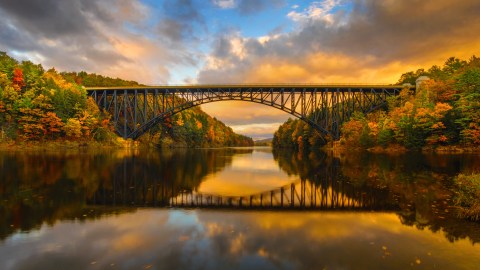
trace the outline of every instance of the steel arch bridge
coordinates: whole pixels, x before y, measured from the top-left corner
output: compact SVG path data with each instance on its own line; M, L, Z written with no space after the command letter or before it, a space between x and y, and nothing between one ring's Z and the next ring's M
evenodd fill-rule
M330 136L334 139L339 139L341 124L348 119L354 111L360 111L366 114L386 104L387 97L397 95L405 87L401 85L190 85L188 86L159 86L137 87L92 87L86 88L88 95L92 97L100 108L110 113L117 133L124 138L136 139L163 120L191 107L213 102L232 100L252 102L262 104L282 110L304 121L317 130L324 136Z
M223 196L219 195L198 193L191 191L182 191L175 197L169 199L168 206L172 207L217 208L263 209L300 209L323 210L333 209L379 210L384 210L395 209L395 205L388 201L389 191L385 189L369 187L356 187L350 183L343 181L337 181L326 178L319 181L300 180L285 186L259 193L245 196Z

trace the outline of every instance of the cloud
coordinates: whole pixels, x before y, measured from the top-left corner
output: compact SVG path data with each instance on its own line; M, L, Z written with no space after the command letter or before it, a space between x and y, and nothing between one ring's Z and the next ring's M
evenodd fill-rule
M332 82L332 80L355 82L394 82L407 68L425 66L434 63L438 64L449 56L466 57L479 52L480 35L474 34L480 32L480 2L467 0L453 2L445 0L437 1L390 1L358 0L349 6L339 1L327 0L320 3L316 2L302 12L292 11L289 16L295 24L295 30L288 33L278 34L263 39L243 37L236 32L232 32L218 36L213 49L204 68L199 72L198 82ZM242 58L235 53L234 47L242 47ZM234 46L233 41L242 41ZM381 70L389 71L382 75Z
M231 127L236 133L245 135L253 138L254 139L263 139L272 138L274 133L278 128L284 121L280 122L266 123L253 124L237 125L231 125Z
M211 114L220 117L222 121L226 121L230 125L237 125L258 124L276 122L282 122L287 119L290 115L285 112L275 108L261 104L253 103L246 101L221 101L202 105L202 109L209 114Z
M217 7L223 9L235 9L242 15L250 15L254 14L273 8L278 8L286 5L286 0L211 0L212 4Z
M88 61L95 59L102 61L107 65L113 65L129 61L124 57L110 49L110 38L97 30L100 25L115 23L115 16L102 5L95 1L72 2L68 1L28 1L1 1L0 6L0 14L2 18L0 42L0 47L11 50L43 54L48 61L55 61L55 59L70 63L70 67L83 63L88 67Z
M157 18L159 14L151 14L156 10L135 0L113 0L97 1L93 0L71 1L37 1L33 0L19 1L0 1L0 49L22 59L39 61L48 68L55 67L60 70L78 71L84 70L110 76L134 80L149 84L167 84L171 77L171 71L186 66L197 65L199 54L184 44L193 42L197 26L203 19L190 0L174 1L166 1L163 8L168 9L169 16L160 16L163 28L157 25L153 26L148 25L153 18Z
M287 14L287 17L296 22L306 22L312 20L319 20L327 23L328 24L334 24L334 18L332 12L333 9L340 5L341 0L326 0L321 2L313 2L308 8L301 12L292 11ZM296 7L291 7L295 9L299 7L297 4Z
M223 9L229 9L234 8L236 3L235 0L212 0L212 3L216 6Z
M240 0L238 1L238 5L237 7L239 12L244 15L248 15L260 12L268 9L274 7L272 8L277 8L282 6L286 4L284 0Z
M181 40L185 40L200 39L198 32L203 33L203 32L197 30L201 29L205 29L205 21L202 14L199 12L199 8L195 2L191 0L178 0L174 1L163 1L163 15L158 24L158 28L160 32L160 38L167 37L166 41L172 41L177 42Z

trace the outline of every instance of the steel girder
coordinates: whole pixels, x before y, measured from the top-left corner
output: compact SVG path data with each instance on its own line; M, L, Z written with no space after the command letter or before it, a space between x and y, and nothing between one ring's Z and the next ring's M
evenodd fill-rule
M397 95L403 87L399 86L346 86L338 87L316 86L270 86L266 87L254 86L189 86L179 87L93 88L87 88L88 95L92 97L100 108L110 113L117 133L124 138L137 138L165 119L189 108L203 104L220 101L233 100L252 102L262 104L276 108L288 113L304 121L317 130L324 136L330 136L334 139L339 139L341 124L348 119L354 111L360 111L366 114L386 104L387 97Z

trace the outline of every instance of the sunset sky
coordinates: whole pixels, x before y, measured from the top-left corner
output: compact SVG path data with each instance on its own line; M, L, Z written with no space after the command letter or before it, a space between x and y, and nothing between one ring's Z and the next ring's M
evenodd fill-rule
M0 49L20 60L30 60L63 71L85 71L132 80L151 85L167 84L242 83L265 82L292 83L395 83L403 72L442 63L450 56L466 59L473 55L480 55L480 0L335 0L313 1L285 0L101 0L73 0L69 1L47 0L0 0ZM287 119L288 115L270 107L243 102L220 102L202 106L204 110L233 127L235 131L258 138L270 137L279 124Z

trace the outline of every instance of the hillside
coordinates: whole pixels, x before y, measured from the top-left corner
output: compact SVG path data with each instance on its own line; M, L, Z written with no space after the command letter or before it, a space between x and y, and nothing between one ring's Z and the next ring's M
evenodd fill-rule
M254 145L257 146L272 146L272 142L273 138L266 138L268 139L263 139L254 141Z
M447 59L443 67L433 66L427 70L421 69L404 73L396 84L402 84L406 83L415 84L415 80L420 76L427 76L431 79L414 92L404 89L399 96L390 98L386 109L365 115L360 112L354 113L350 120L344 123L341 130L342 134L339 144L350 148L362 148L398 146L407 149L435 149L439 148L452 149L460 148L471 151L480 147L480 58L473 56L467 62L453 57ZM321 144L318 133L313 131L304 121L290 119L275 132L273 143L274 147L288 147L300 149L307 148L316 148Z
M234 133L233 130L222 122L202 111L200 107L194 107L174 115L172 118L168 119L150 130L149 134L144 135L141 141L155 144L161 147L210 147L233 146L253 146L253 140L248 137Z
M64 72L60 73L53 69L45 71L41 65L26 61L20 62L10 57L4 52L0 52L0 142L45 141L60 141L64 140L84 142L94 141L113 142L118 138L114 133L109 114L99 110L94 101L88 97L85 90L82 86L131 86L140 85L136 82L107 77L100 75L83 72ZM147 141L163 146L203 147L214 146L242 146L253 145L253 139L241 135L235 134L232 129L216 119L209 116L198 107L185 111L172 117L151 131L146 138L141 138L141 141Z

